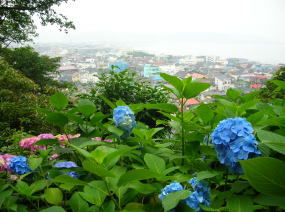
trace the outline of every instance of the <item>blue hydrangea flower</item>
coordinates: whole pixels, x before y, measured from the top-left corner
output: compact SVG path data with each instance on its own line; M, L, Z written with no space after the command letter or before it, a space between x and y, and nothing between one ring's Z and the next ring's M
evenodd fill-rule
M78 178L78 176L77 172L73 171L72 172L68 172L64 174L67 175L73 178Z
M182 191L183 189L182 185L179 183L175 181L174 182L168 185L164 188L161 190L161 194L159 194L158 198L161 200L170 193L173 192L178 191Z
M237 160L246 160L260 155L261 154L257 147L258 143L255 138L253 134L253 130L252 125L243 118L238 117L236 118L232 118L226 119L220 122L214 131L211 135L212 141L211 141L215 146L215 147L219 161L227 166L232 173L242 174L242 169Z
M204 205L205 206L209 206L210 204L210 190L206 182L202 180L200 181L195 177L189 180L189 182L190 183L193 190L193 191L188 198L184 200L184 203L193 209L198 212L200 212L202 211L199 205L200 204Z
M27 162L27 158L23 156L18 156L11 158L9 165L9 168L13 173L21 175L28 173L32 171L29 166Z
M76 163L71 161L66 161L68 162L59 162L54 165L54 167L59 168L73 168L78 167Z
M115 108L113 114L113 119L114 121L116 126L129 134L130 134L133 128L135 128L136 124L135 117L133 111L127 106L119 106Z

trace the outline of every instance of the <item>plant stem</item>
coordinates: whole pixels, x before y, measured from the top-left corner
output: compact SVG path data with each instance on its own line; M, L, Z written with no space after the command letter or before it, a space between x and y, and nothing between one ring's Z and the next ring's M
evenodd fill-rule
M185 147L184 132L184 100L182 97L181 108L180 106L181 112L181 134L182 150L182 165L184 165L184 159L185 151Z

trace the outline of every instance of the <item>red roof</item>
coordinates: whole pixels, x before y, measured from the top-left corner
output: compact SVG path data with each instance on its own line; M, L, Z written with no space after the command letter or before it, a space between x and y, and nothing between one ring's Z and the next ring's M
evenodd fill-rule
M250 87L255 89L263 87L262 86L262 84L251 84Z
M267 79L269 78L263 75L256 75L253 77L261 79Z

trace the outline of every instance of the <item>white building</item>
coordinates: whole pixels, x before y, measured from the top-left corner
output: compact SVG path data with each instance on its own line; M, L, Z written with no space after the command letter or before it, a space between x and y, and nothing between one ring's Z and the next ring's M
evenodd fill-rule
M219 77L215 77L215 85L218 91L226 91L227 89L232 87L231 84L231 80L228 78L224 76L217 76Z

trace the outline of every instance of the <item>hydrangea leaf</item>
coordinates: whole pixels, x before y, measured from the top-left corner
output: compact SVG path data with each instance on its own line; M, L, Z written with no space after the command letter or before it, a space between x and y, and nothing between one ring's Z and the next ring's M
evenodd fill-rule
M51 204L58 205L62 202L63 198L63 196L62 191L58 188L50 188L46 189L44 193L44 197L47 202Z
M165 169L166 167L165 162L162 158L152 154L146 153L144 157L144 160L149 169L153 171L158 173L162 173Z
M176 207L180 201L185 199L190 196L190 191L186 190L181 190L183 191L178 191L169 193L169 194L162 199L162 205L165 211L171 210L172 209Z
M65 212L65 210L61 207L57 206L54 206L47 208L40 211L41 212Z
M176 91L182 92L184 84L183 86L183 84L182 80L181 80L178 78L174 76L163 73L160 73L160 75L164 80L168 82L174 87L178 90Z
M280 160L274 158L266 157L259 157L251 159L248 160L240 161L245 174L249 182L253 188L260 192L264 194L276 196L285 196L285 163Z
M191 98L198 96L200 93L208 89L211 85L212 84L204 83L196 82L192 82L185 85L183 92L183 96L188 99Z
M84 212L88 211L89 205L88 207L88 203L84 200L82 198L77 191L76 193L74 193L69 201L69 204L73 212Z
M49 102L51 106L57 110L63 110L68 104L68 100L66 96L63 94L61 93L57 93L55 94L49 98Z
M229 199L227 201L227 207L229 211L234 212L253 212L253 205L252 201L250 197L242 196L235 196L237 195L233 196Z
M122 176L120 178L118 183L119 187L121 185L127 184L129 182L133 181L144 180L154 178L161 177L161 175L155 172L145 169L136 169L138 170L133 170L129 171Z
M261 130L257 132L258 137L261 141L263 143L269 147L270 148L280 153L285 155L285 136L280 135L272 132Z

